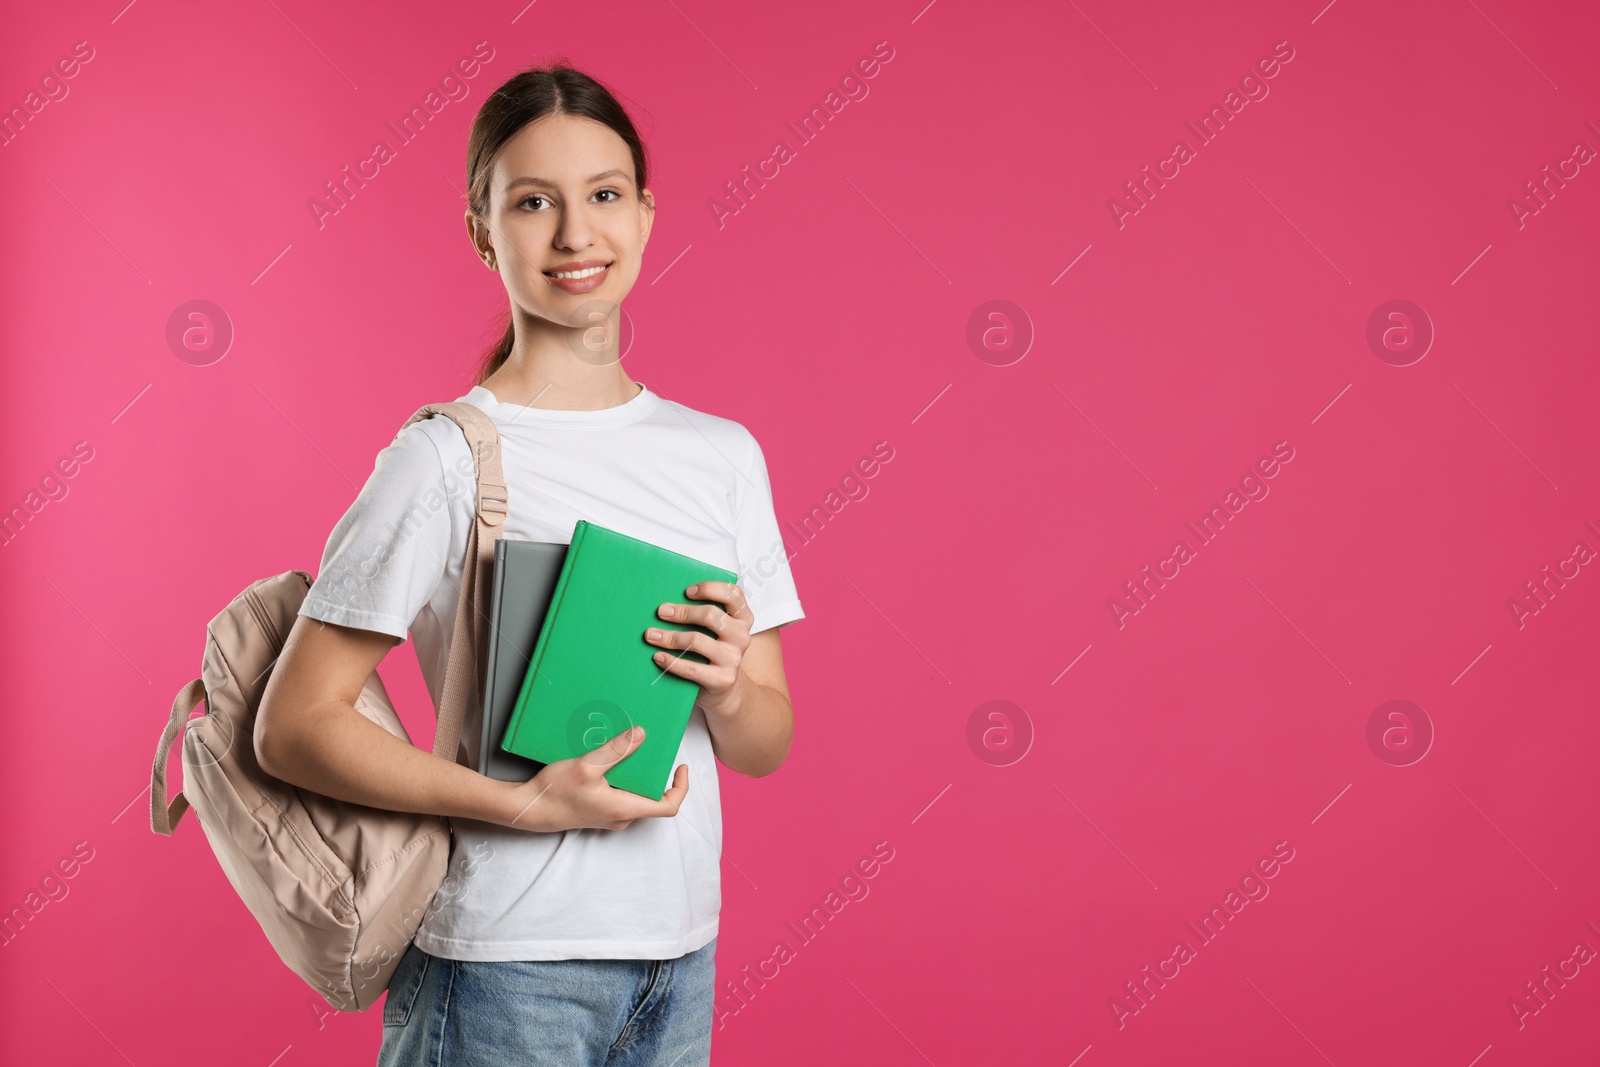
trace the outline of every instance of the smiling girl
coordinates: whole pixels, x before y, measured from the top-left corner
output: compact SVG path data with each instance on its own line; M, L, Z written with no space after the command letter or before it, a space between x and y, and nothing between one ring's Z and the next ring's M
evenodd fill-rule
M434 702L440 703L474 503L453 472L472 469L468 445L456 425L440 417L414 423L378 454L371 478L336 527L261 705L256 746L264 771L315 792L380 808L446 815L453 831L449 878L389 981L379 1064L499 1065L524 1062L688 1067L709 1062L722 835L717 763L752 777L775 771L788 754L793 722L777 630L804 617L779 535L763 451L744 425L670 401L627 375L619 354L620 304L638 279L655 212L643 145L627 113L605 86L577 70L558 65L517 74L489 96L474 120L468 144L466 229L477 255L506 287L511 321L462 400L485 411L498 430L510 506L503 537L568 544L580 517L746 576L759 560L777 571L751 586L706 580L660 608L660 618L712 630L646 630L650 647L694 650L709 662L639 650L701 687L667 790L658 802L612 787L602 775L643 742L626 731L584 757L547 764L529 783L500 782L477 773L477 730L465 729L459 761L442 760L371 723L352 706L371 670L409 631Z

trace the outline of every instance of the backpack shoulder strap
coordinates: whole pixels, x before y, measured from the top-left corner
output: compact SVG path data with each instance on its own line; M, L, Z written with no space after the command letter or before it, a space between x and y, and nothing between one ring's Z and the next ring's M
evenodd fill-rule
M495 542L501 537L508 507L498 431L489 416L473 404L458 402L424 405L401 427L402 431L415 423L437 415L454 421L464 433L473 454L477 481L477 510L469 535L450 652L433 748L434 755L465 764L465 750L459 744L467 706L480 695L479 669L486 660L486 636L489 625L487 584L492 575Z
M502 525L507 509L507 499L500 453L499 434L491 419L475 405L460 401L422 406L401 428L400 433L419 421L441 414L459 425L473 453L479 489L479 521L491 526Z

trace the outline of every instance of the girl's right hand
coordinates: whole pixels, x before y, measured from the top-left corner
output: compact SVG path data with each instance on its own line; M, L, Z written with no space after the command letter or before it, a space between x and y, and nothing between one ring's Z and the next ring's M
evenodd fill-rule
M681 763L676 769L671 786L658 802L612 786L604 777L605 772L636 750L643 742L645 732L642 726L623 731L596 749L579 756L546 764L530 781L510 784L499 824L520 829L548 832L577 828L624 829L635 819L676 815L688 790L688 766Z

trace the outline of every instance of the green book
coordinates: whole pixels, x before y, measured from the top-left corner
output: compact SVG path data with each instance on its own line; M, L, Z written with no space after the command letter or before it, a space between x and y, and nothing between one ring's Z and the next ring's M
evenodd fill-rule
M736 574L584 520L578 520L501 746L503 750L544 764L578 756L595 749L632 725L645 727L644 744L604 775L613 786L657 801L664 795L700 686L657 666L652 657L660 648L645 639L645 629L694 630L716 637L708 628L661 619L657 610L662 603L698 603L684 592L689 585L706 580L737 581ZM705 664L708 660L692 651L667 649L668 654Z

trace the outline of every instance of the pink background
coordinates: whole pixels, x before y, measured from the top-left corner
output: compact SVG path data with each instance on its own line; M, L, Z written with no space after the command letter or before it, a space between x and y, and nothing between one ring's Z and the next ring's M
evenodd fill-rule
M666 397L744 422L765 447L781 523L830 516L788 546L807 619L783 633L798 730L789 763L766 780L722 774L727 824L719 978L736 979L787 940L795 957L740 1001L724 986L716 1063L1576 1064L1600 1050L1600 966L1563 963L1579 941L1600 952L1596 566L1560 561L1600 547L1595 292L1600 169L1589 163L1520 224L1508 201L1600 133L1594 9L1574 2L1156 4L572 4L135 4L19 6L0 37L0 105L14 107L82 40L94 56L0 153L7 222L0 506L10 510L81 440L94 455L1 551L6 715L0 909L20 908L79 841L93 856L0 950L4 1063L330 1065L375 1059L380 1017L335 1014L272 953L190 820L169 840L148 830L148 768L172 695L198 671L205 622L253 578L317 564L327 535L397 428L418 405L459 396L506 303L470 252L461 217L465 133L486 93L525 65L563 55L623 92L652 151L660 215L628 313L638 331L627 370ZM468 89L320 229L307 204L481 41L494 51ZM210 366L180 362L164 340L169 316L193 298L219 304L236 336ZM1395 367L1367 345L1368 317L1393 298L1420 306L1437 336L1420 362ZM1436 734L1421 761L1396 767L1367 744L1368 718L1393 698L1417 704ZM1187 129L1281 40L1294 55L1204 148ZM788 929L881 841L895 856L810 944ZM1187 529L1281 441L1294 455L1204 548ZM1294 855L1209 945L1187 930L1281 841ZM894 55L811 144L785 126L817 105L882 40ZM989 300L1013 301L1034 337L1026 355L968 347L969 321ZM1120 228L1107 202L1182 137L1197 155ZM1120 628L1108 603L1183 537L1197 555ZM782 138L796 156L720 228L709 203ZM382 668L414 735L431 737L432 714L409 648ZM1124 989L1183 938L1197 955L1141 1006ZM1547 966L1580 970L1520 1027L1509 1002ZM1549 565L1578 573L1521 626L1508 603ZM969 746L969 722L988 700L1013 701L1012 732ZM894 452L870 480L850 476L880 440Z

